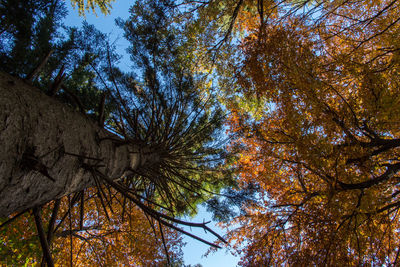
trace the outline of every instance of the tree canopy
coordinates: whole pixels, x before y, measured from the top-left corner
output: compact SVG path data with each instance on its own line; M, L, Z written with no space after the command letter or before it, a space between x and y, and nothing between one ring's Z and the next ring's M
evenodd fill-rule
M39 5L40 1L26 1L23 6L4 0L0 6L2 42L1 51L2 70L25 79L63 102L95 119L126 142L136 142L161 152L160 162L115 182L104 178L103 183L85 191L66 196L60 206L68 223L55 232L52 251L56 255L72 255L87 254L94 255L92 264L106 264L124 260L145 265L152 261L179 265L181 238L175 231L181 222L176 216L195 213L197 204L205 203L222 225L234 227L227 235L228 248L242 257L240 264L244 266L295 265L363 266L368 265L396 266L399 261L399 198L400 146L399 125L400 7L398 1L266 1L262 0L178 1L135 1L129 18L116 20L130 43L129 52L134 67L131 73L124 73L114 66L118 57L104 35L89 25L61 30L59 20L65 12L59 0L47 5ZM14 235L5 231L4 251L21 248ZM37 241L34 245L24 248L23 254L41 256ZM158 253L148 254L149 235L154 235ZM78 212L91 201L100 208L95 211ZM86 6L79 2L79 12L96 4L90 0ZM138 233L135 227L147 219L149 223ZM136 246L127 246L134 240L147 240ZM108 2L96 2L101 7L108 8ZM163 259L163 250L170 252L167 260ZM42 209L47 214L55 203ZM11 231L18 232L22 227L15 226ZM228 138L228 148L221 144ZM59 262L72 261L61 257ZM9 19L23 15L21 20ZM28 241L32 237L23 232ZM130 220L118 221L126 216Z
M396 37L398 33L398 4L389 1L313 2L262 3L258 1L257 11L249 12L243 11L250 19L249 23L243 22L246 32L240 44L241 56L239 62L233 65L235 82L234 92L237 96L228 100L231 113L229 120L233 136L232 148L241 151L236 163L242 184L257 183L260 187L260 199L257 204L246 207L248 213L234 221L242 226L230 233L230 240L239 245L243 239L249 242L244 248L242 265L296 264L337 265L397 265L399 252L398 239L399 218L398 185L399 160L398 155L398 50Z

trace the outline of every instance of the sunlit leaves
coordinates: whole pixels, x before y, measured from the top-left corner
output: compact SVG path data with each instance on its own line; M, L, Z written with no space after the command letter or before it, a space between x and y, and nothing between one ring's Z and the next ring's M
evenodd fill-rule
M52 243L51 250L55 264L66 266L71 264L84 266L99 265L114 265L115 263L127 265L146 266L153 264L166 264L167 260L165 253L159 225L135 206L128 203L122 215L121 206L124 200L118 199L114 191L114 196L110 200L109 206L104 210L95 190L88 190L85 194L85 205L83 226L81 224L80 203L75 203L69 213L69 201L67 197L63 199L56 222L54 237ZM2 229L5 233L0 250L1 263L21 265L27 260L31 264L41 262L41 254L40 246L34 231L35 226L31 214L27 213L11 224ZM163 233L170 259L180 260L182 243L179 234L163 226ZM43 210L44 225L48 224L52 210L52 205L47 205Z
M398 139L398 109L399 93L397 46L393 46L393 36L398 30L398 7L394 2L386 1L370 3L356 2L332 2L312 3L304 10L296 9L298 3L278 3L279 13L266 10L263 28L250 23L246 26L251 34L241 41L242 56L234 67L235 71L237 98L230 97L228 106L231 111L229 121L233 137L232 150L240 152L236 163L241 183L258 183L261 187L259 204L250 206L246 216L238 217L236 222L243 226L230 233L232 242L243 240L253 240L243 246L243 265L298 264L325 264L332 265L342 263L358 265L369 264L392 264L397 261L397 240L396 230L399 226L398 213ZM254 99L259 99L259 109L249 109ZM253 14L253 22L260 19L261 14Z
M96 13L96 8L100 8L101 13L105 14L109 14L111 10L112 6L112 2L116 1L114 0L71 0L71 4L75 7L73 8L78 7L78 11L81 16L84 16L86 12L92 11L90 12Z

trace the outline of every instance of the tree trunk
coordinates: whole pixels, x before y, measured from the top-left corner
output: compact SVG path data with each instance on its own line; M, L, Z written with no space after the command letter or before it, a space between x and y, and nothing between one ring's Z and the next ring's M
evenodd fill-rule
M52 200L94 185L94 181L91 172L84 166L97 164L103 166L97 168L112 179L117 179L126 174L131 170L147 164L155 163L160 158L154 153L150 153L147 149L131 144L116 144L115 140L120 140L120 138L100 127L93 121L82 114L72 109L53 98L49 97L36 88L32 87L21 80L4 73L0 73L0 216L8 216L9 214L44 204Z

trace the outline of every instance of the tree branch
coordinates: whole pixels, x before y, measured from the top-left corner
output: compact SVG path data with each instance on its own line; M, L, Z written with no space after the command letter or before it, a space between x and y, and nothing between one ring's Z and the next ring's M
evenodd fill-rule
M42 222L42 220L40 212L40 207L36 207L34 208L33 209L33 213L36 225L37 230L41 245L43 254L46 260L48 267L54 267L54 265L49 248L45 234Z

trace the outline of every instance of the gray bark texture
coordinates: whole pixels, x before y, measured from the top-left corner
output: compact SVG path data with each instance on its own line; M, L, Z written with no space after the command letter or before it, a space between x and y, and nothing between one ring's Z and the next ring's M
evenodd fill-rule
M92 174L84 166L97 163L104 166L97 169L112 179L118 179L127 174L130 170L157 161L157 156L143 148L130 144L118 144L110 139L120 139L115 135L98 126L95 122L83 115L21 80L4 73L0 73L0 216L5 216L46 203L50 201L94 185ZM32 158L37 159L36 163L31 162ZM88 157L102 160L88 159Z

